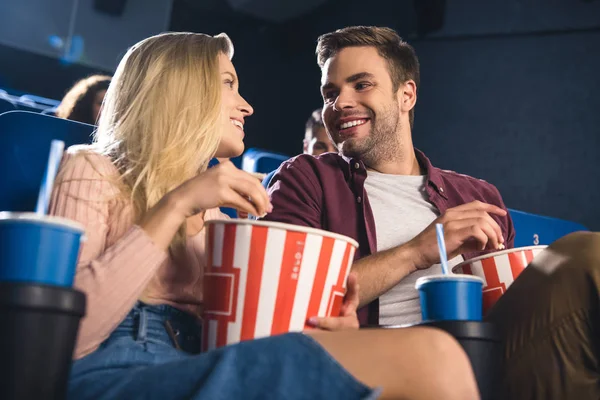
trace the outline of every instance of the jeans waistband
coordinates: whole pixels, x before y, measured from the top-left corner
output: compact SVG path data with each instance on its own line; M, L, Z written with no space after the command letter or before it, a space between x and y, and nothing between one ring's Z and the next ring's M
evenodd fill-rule
M143 310L148 314L148 318L166 320L177 320L183 323L191 325L200 325L201 321L195 316L166 304L158 305L154 305L148 304L138 301L133 308L132 311L139 311Z
M117 329L122 334L133 335L134 339L139 342L158 342L168 344L183 351L193 354L199 353L201 349L202 326L200 321L194 316L168 305L149 305L138 301L126 318Z

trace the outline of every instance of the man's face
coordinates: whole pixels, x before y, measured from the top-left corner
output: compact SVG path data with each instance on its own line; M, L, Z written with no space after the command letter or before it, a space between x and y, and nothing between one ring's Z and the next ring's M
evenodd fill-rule
M322 95L324 100L323 119L328 132L342 154L348 157L358 157L368 163L386 156L391 151L397 151L399 139L397 133L400 129L400 111L398 95L394 91L386 60L380 56L375 47L349 47L343 49L325 63L322 69Z
M308 137L304 139L304 154L310 154L316 156L328 152L337 152L337 151L333 143L329 137L325 128L321 126L315 126L312 132L312 137Z

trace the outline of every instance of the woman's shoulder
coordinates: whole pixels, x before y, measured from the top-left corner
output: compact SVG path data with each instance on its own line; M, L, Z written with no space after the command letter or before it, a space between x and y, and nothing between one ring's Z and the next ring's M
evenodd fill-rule
M120 191L119 174L117 169L109 157L102 155L91 146L87 145L76 145L68 148L65 153L55 182L55 189L62 193L75 195L79 198L84 198L95 201L105 201L119 195Z
M67 149L63 158L61 169L63 173L70 172L80 176L81 178L94 179L106 179L118 177L118 171L109 157L101 154L90 145L75 145Z

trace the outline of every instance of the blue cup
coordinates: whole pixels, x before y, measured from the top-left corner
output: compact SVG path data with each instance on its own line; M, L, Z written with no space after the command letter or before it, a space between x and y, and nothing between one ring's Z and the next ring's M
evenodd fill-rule
M84 232L83 226L75 222L64 218L49 216L43 216L33 213L20 213L0 212L0 281L17 282L24 282L71 287L75 274L80 245Z
M482 318L482 294L483 280L476 276L457 274L450 274L446 275L435 275L418 278L415 287L419 291L422 316L423 321L457 320L470 321L480 321Z

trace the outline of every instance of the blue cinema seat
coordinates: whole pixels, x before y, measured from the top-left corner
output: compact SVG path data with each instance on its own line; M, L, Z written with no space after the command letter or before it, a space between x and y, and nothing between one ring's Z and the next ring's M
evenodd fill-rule
M508 209L512 218L516 234L515 237L515 247L521 247L535 245L548 245L560 238L570 233L578 231L588 231L586 227L578 223L563 220L555 218L532 214L512 209Z
M11 111L17 110L17 106L15 102L10 99L5 93L7 93L3 91L0 91L0 114Z
M268 173L278 168L281 163L291 158L288 156L259 149L251 148L244 153L242 160L242 169L247 172Z
M12 111L0 115L0 136L1 140L0 155L0 211L33 211L37 200L37 195L46 166L51 140L56 139L64 141L66 147L76 144L90 143L94 126L32 112L20 111Z

